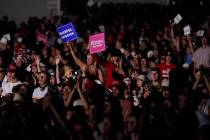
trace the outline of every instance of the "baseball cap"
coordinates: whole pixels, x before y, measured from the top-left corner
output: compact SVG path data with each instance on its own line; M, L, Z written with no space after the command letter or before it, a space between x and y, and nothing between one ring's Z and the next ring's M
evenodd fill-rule
M145 81L145 76L143 75L139 75L137 78L137 80L140 80Z

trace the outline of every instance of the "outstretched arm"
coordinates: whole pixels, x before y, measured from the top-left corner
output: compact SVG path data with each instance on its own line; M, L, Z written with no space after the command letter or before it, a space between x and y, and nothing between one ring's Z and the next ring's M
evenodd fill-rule
M56 60L56 83L59 84L61 83L60 79L59 66L60 61L60 57L57 57Z
M52 104L51 102L49 106L55 117L59 123L62 127L64 130L66 127L65 122L61 115L59 113L56 109Z
M40 61L41 61L39 56L36 56L36 61L35 59L36 62L38 73L42 72L41 71L40 65Z
M104 79L103 74L101 69L99 67L98 72L98 77L100 81L104 83Z
M80 80L77 86L77 89L81 100L84 106L84 108L86 111L89 107L88 102L86 98L82 92L80 85L81 85L81 81Z
M194 53L194 51L191 39L189 35L187 35L187 39L189 44L190 50L191 48L192 53Z
M77 88L77 84L76 84L70 94L65 104L65 107L68 108L72 101L73 96Z
M83 72L83 70L86 66L86 64L77 57L73 49L72 48L71 44L67 44L67 48L68 46L70 50L70 52L75 62L80 68L82 70Z

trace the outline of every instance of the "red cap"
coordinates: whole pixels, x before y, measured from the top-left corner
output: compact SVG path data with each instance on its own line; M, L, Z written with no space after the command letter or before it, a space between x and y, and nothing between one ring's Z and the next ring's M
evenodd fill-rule
M119 88L120 86L120 82L118 81L113 81L110 87L110 88L115 87Z
M8 69L7 71L10 72L15 73L17 69L17 67L13 64L11 64Z

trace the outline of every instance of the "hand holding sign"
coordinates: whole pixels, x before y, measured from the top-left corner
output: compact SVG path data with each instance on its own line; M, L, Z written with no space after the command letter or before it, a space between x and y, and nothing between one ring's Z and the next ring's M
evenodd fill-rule
M178 24L182 19L181 15L180 14L176 14L178 15L174 18L174 24Z
M185 37L186 36L190 34L191 33L190 29L191 30L189 25L188 25L183 28L184 32Z
M71 52L72 50L72 43L71 42L67 42L66 44L66 48L67 46Z
M72 41L78 38L78 36L73 25L71 24L73 23L70 23L66 24L62 26L57 28L57 31L60 37L63 41L65 43L69 42L67 41Z

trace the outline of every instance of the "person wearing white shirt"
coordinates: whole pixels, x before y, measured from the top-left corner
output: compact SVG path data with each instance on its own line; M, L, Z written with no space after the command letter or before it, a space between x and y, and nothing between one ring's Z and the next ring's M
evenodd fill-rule
M32 97L34 103L35 103L39 100L45 97L45 96L48 92L48 88L47 85L48 81L48 77L47 73L43 72L41 72L38 77L38 79L39 87L38 87L35 89L34 89Z
M40 99L44 98L44 97L48 92L48 87L40 88L42 87L37 87L35 90L34 88L33 97L31 98L39 100Z
M3 97L7 95L8 94L12 94L12 90L14 86L21 84L21 82L17 79L16 74L16 67L14 66L10 66L8 70L8 72L3 81L2 86L2 92L1 97Z

